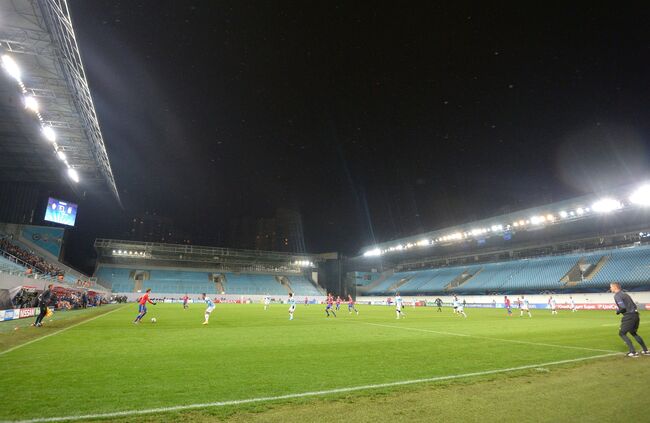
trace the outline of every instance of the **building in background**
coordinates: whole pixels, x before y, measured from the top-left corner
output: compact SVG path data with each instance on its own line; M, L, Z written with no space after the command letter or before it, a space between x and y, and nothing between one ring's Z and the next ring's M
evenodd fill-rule
M301 253L305 252L304 234L301 214L294 210L278 208L273 217L254 218L250 217L239 217L230 220L228 232L228 245L234 248L241 248L268 251L294 252Z
M175 226L173 219L165 216L158 215L156 211L152 212L147 211L133 217L130 221L129 238L134 241L164 243L179 243L188 244L191 242L190 238L186 233Z

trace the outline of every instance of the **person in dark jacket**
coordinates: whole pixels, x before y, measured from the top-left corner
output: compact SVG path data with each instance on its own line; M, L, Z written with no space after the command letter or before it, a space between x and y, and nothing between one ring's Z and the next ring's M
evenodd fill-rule
M615 294L614 297L617 308L616 314L623 314L620 327L619 335L629 349L628 357L639 357L632 342L627 335L629 332L639 344L641 346L643 355L650 355L644 340L637 333L640 323L640 319L637 307L633 300L627 293L623 292L619 283L610 283L610 290Z
M34 326L38 327L42 326L42 321L47 313L47 309L49 305L54 299L54 295L52 291L53 285L54 284L50 284L46 290L42 292L38 298L38 307L40 308L40 312L35 321L33 325Z

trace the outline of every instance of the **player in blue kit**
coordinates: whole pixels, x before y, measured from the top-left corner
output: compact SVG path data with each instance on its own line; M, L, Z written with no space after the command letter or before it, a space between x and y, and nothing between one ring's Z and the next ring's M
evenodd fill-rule
M296 306L295 298L293 297L293 293L289 293L288 303L289 305L289 310L288 308L289 314L289 320L293 320L294 316L294 313Z
M210 315L211 313L215 308L214 302L205 294L207 293L202 293L202 298L205 302L207 306L204 317L205 317L205 319L203 323L203 325L207 325L209 322Z

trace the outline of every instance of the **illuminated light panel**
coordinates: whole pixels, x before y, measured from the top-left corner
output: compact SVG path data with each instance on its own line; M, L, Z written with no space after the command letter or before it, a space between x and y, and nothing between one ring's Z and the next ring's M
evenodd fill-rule
M67 172L68 172L68 176L75 182L77 183L80 181L78 173L75 169L71 168L69 168Z
M20 69L16 63L11 56L7 55L3 55L1 59L2 63L2 66L9 75L17 81L21 83L21 73Z
M650 183L642 186L637 189L631 194L629 198L630 202L636 205L645 206L650 206Z
M37 100L32 96L26 96L24 99L25 108L35 113L39 113L39 106Z
M621 202L615 199L611 198L604 198L599 200L591 206L594 212L601 213L607 213L615 211L621 209L623 206Z
M53 143L56 141L56 134L52 128L48 126L44 127L43 126L42 132L45 138L49 141Z

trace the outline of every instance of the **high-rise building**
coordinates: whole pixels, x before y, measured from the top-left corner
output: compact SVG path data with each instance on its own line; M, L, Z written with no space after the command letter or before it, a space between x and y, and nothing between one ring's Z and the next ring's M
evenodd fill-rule
M228 245L237 248L241 248L271 251L294 252L305 252L304 238L301 215L297 211L279 208L272 217L263 217L259 218L241 217L231 219L229 226L229 240Z
M175 227L174 222L171 218L159 215L155 212L148 211L137 215L131 218L129 235L132 240L146 242L169 243L190 243L189 236L179 229Z

